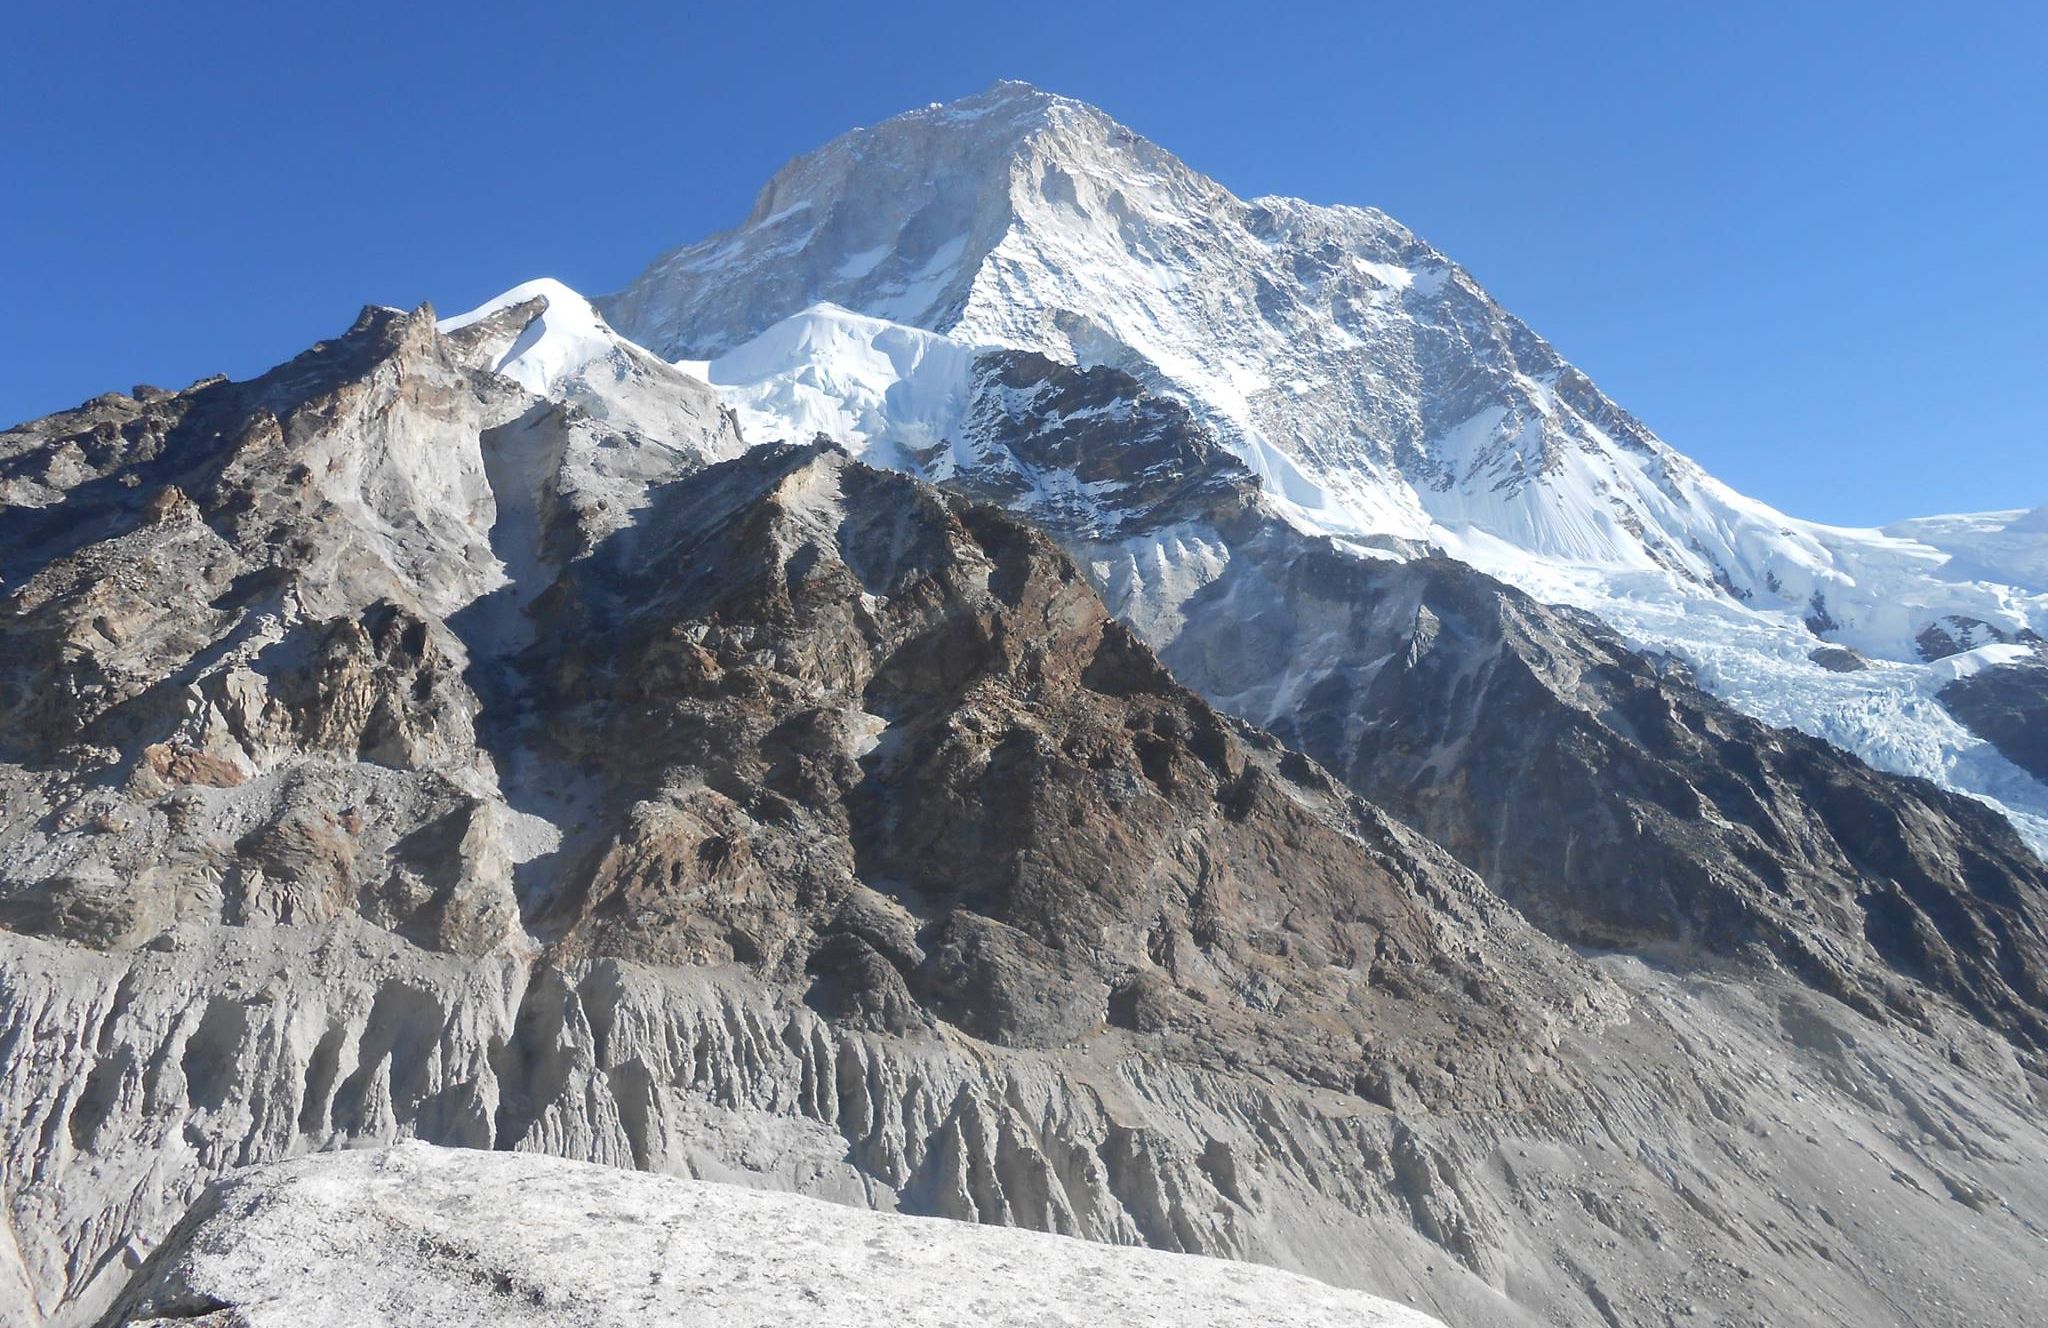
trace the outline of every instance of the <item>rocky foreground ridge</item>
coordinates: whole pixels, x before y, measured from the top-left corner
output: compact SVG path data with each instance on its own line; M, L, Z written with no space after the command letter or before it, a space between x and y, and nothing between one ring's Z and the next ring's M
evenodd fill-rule
M1081 530L1030 522L813 443L752 447L711 391L540 293L451 325L387 309L256 381L114 395L0 435L5 856L0 856L0 1180L8 1202L0 1303L24 1322L86 1323L155 1274L147 1261L216 1174L281 1156L406 1138L734 1181L884 1208L1272 1263L1400 1299L1453 1323L1977 1323L2039 1301L2035 1270L2048 1201L2036 1050L2039 866L1964 805L1720 713L1598 634L1468 572L1412 604L1429 563L1270 599L1269 611L1405 623L1407 691L1332 741L1298 708L1291 746L1202 700L1182 678L1251 713L1182 653L1200 616L1107 606ZM1592 695L1621 695L1536 784L1569 816L1603 745L1667 772L1621 808L1661 806L1705 759L1645 725L1661 714L1749 775L1765 829L1701 831L1692 893L1621 926L1622 885L1593 873L1487 879L1501 845L1430 825L1431 787L1484 786L1488 739L1441 742L1501 706L1548 725ZM1820 856L1857 838L1823 791L1911 831L1896 860ZM1150 498L1220 507L1258 530L1255 492L1198 475ZM598 338L590 355L526 376L518 353L552 322ZM1769 941L1805 899L1840 970L1807 968ZM1614 692L1526 682L1525 639ZM1359 796L1378 782L1452 851ZM1058 373L1020 363L1005 382L1035 398ZM1020 412L1040 470L1064 454ZM1469 626L1519 614L1513 649ZM1451 682L1459 658L1506 697Z
M329 1154L244 1172L208 1191L112 1318L134 1328L400 1328L425 1322L457 1328L521 1325L632 1328L651 1323L801 1322L946 1328L971 1320L1002 1328L1119 1324L1139 1328L1183 1328L1218 1323L1299 1325L1303 1328L1440 1328L1433 1319L1389 1302L1254 1265L1072 1240L1012 1229L881 1215L836 1204L525 1155L439 1149L414 1142L384 1150Z

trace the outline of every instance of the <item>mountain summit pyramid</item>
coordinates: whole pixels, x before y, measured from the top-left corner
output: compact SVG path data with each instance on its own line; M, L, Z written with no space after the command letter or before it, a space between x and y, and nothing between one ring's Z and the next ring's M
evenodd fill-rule
M1380 211L1273 197L1245 201L1095 108L1010 81L957 102L923 108L841 136L776 173L740 227L667 253L599 309L623 335L706 373L766 437L855 430L885 449L957 435L975 392L965 378L974 350L999 347L1126 373L1142 388L1179 401L1257 476L1268 499L1298 529L1400 554L1439 550L1539 595L1600 613L1639 646L1688 658L1707 686L1763 719L1806 729L1882 765L1992 798L2048 848L2048 791L1935 701L1950 676L1924 666L1954 650L2035 641L2048 622L2048 587L2016 511L1855 531L1803 521L1727 488L1620 407L1452 261ZM1833 645L1904 666L1844 678L1810 657ZM1176 564L1174 548L1139 552L1138 560Z

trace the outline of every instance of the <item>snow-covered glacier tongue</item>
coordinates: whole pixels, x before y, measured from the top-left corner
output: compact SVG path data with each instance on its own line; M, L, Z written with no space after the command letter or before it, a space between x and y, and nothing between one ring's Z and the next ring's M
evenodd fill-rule
M707 375L749 420L748 437L852 437L888 465L957 445L974 349L1005 348L1126 372L1148 389L1183 402L1256 475L1276 510L1298 528L1382 551L1437 549L1540 596L1597 612L1641 648L1685 659L1702 684L1758 717L1824 737L1891 771L1918 775L1999 803L2038 847L2048 846L2048 791L1937 699L1951 678L1929 661L1986 644L2037 643L2048 613L2041 524L2018 512L1847 530L1796 519L1727 488L1621 408L1453 262L1382 212L1278 198L1243 200L1094 108L1016 82L852 132L789 164L769 182L741 227L664 255L627 289L597 304L624 334ZM1198 588L1203 572L1162 570L1159 579ZM1177 555L1163 546L1143 553L1155 566Z

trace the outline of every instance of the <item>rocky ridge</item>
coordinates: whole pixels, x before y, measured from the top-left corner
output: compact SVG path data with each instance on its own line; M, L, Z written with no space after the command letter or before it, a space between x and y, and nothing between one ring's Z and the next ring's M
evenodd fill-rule
M1764 957L1870 1012L1920 1020L1921 986L1940 991L2015 1038L2032 1064L2042 1065L2048 986L2048 868L1993 810L1924 782L1887 775L1803 733L1761 725L1700 689L1681 659L1638 653L1592 615L1544 604L1468 566L1388 538L1368 544L1302 532L1199 417L1118 369L1070 367L1029 352L982 351L965 379L968 395L929 430L945 444L905 450L893 422L811 412L806 421L840 429L865 454L923 474L949 489L1000 503L1057 537L1103 595L1180 677L1224 710L1273 732L1449 848L1542 927L1577 946ZM768 429L795 412L779 386L731 392L749 426Z
M1114 619L1081 570L1031 527L817 445L740 451L729 414L688 378L563 374L553 401L500 371L543 307L440 332L430 314L371 309L349 334L252 383L101 402L5 435L7 472L41 505L10 508L8 854L0 1049L12 1263L0 1277L29 1321L90 1322L219 1171L297 1152L407 1137L737 1180L864 1204L1282 1264L1399 1296L1459 1323L1532 1323L1560 1315L1655 1323L1701 1304L1771 1322L1811 1321L1816 1302L1864 1322L1980 1319L2027 1287L2043 1140L2028 1074L2008 1044L1936 998L1919 1026L1877 1019L1766 970L1582 960L1532 929L1475 876L1297 753L1208 709ZM690 437L652 440L606 423L602 393L624 380L698 421ZM990 372L1035 399L1085 402L1101 388L1023 361ZM1164 457L1203 446L1167 409L1152 432ZM1174 487L1194 510L1243 491L1203 479ZM1066 463L1056 434L1021 444L1040 473Z

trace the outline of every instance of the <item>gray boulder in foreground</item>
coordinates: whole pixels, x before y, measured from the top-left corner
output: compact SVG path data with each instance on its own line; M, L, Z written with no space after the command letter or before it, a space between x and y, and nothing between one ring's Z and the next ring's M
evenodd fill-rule
M652 1175L540 1156L448 1149L410 1142L390 1149L319 1155L244 1171L213 1186L110 1322L127 1325L199 1324L221 1328L397 1328L403 1325L556 1325L589 1328L787 1323L904 1328L1117 1325L1133 1328L1187 1328L1209 1324L1429 1328L1438 1321L1393 1302L1250 1264L1070 1239L1041 1233L861 1210L804 1197Z

